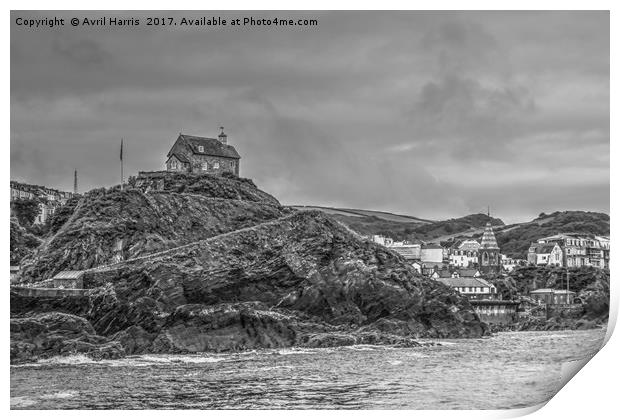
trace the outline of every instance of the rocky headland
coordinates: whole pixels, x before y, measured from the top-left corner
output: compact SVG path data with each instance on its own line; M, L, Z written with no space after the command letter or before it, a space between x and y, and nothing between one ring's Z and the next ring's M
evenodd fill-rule
M294 346L321 347L359 344L418 345L416 338L479 337L488 332L465 298L451 289L421 276L399 255L362 238L326 214L315 211L293 211L280 205L276 199L258 189L251 181L229 176L167 174L134 178L127 189L96 190L83 196L67 214L67 220L26 259L20 278L26 283L44 280L61 270L85 270L83 286L89 290L83 296L33 297L11 292L11 362L18 363L64 354L83 353L97 359L144 353L218 352Z

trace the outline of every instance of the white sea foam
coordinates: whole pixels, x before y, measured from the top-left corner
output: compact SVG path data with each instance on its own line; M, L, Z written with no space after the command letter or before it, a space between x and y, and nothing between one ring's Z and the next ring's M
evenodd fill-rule
M232 357L228 356L212 355L208 356L200 354L192 355L177 355L165 354L161 355L150 354L139 356L132 359L141 362L156 364L194 363L196 364L207 363L215 363L228 360ZM130 360L128 359L119 359L122 360Z
M267 366L263 367L255 368L255 370L264 371L269 371L283 369L293 369L296 367L292 366L286 365L283 365L279 366Z
M36 397L28 396L10 397L10 405L12 409L17 408L24 408L31 407L35 406L44 400L50 400L54 401L64 399L69 399L74 398L80 393L77 391L73 391L67 390L53 393L45 394Z
M68 391L62 391L48 394L44 394L39 397L41 399L67 399L76 397L79 393L78 391L70 391L66 390Z
M88 365L93 364L110 366L115 367L122 367L126 366L135 367L155 365L180 364L193 363L191 364L215 363L231 359L233 356L213 355L206 356L201 354L191 355L185 355L163 354L164 355L152 354L134 356L118 359L112 359L94 360L87 356L82 354L65 356L56 356L45 359L41 359L34 363L28 363L11 366L13 368L19 368L43 366L56 365Z
M92 364L98 362L85 355L81 354L73 354L75 355L60 356L56 356L46 359L41 359L37 361L34 365L52 365L61 364L71 365Z
M275 353L281 355L303 354L309 354L316 353L318 349L298 348L295 347L291 348L286 348L277 350Z
M20 396L22 397L10 397L10 405L11 409L18 408L22 408L29 407L34 405L38 402L37 401L28 397L26 397Z
M458 344L459 343L454 342L444 341L440 341L438 342L435 343L442 345L443 346L454 346Z

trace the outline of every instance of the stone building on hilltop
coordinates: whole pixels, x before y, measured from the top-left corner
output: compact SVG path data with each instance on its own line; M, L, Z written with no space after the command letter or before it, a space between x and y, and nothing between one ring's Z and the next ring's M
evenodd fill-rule
M239 176L239 166L240 156L234 147L227 144L227 136L224 131L222 126L218 139L188 135L180 133L177 139L168 153L166 163L166 170L172 172L180 172L203 173L219 174L227 172Z

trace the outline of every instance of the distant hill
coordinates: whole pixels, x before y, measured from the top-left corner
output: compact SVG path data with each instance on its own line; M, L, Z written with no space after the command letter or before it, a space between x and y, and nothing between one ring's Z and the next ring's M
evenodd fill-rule
M561 233L575 233L589 235L610 235L610 218L607 214L595 212L575 211L557 211L550 214L541 213L537 218L529 222L510 225L496 231L496 235L501 252L513 258L526 258L529 245L540 238Z
M484 214L480 213L478 214L473 214L462 217L433 223L417 228L415 232L423 239L438 242L448 241L455 236L467 235L468 236L482 234L484 228L489 221L492 226L504 226L504 222L498 218L494 218Z
M336 215L358 217L375 217L379 219L392 222L407 223L432 223L435 221L420 218L408 215L397 214L388 212L380 211L359 209L326 207L318 206L290 206L299 210L318 210L331 215Z
M407 240L411 242L427 241L440 242L463 236L469 236L481 234L487 222L495 226L504 226L502 219L490 217L484 214L472 214L467 216L441 221L434 221L406 215L369 210L308 206L293 206L300 210L319 210L328 214L362 235L382 235L390 237L396 240Z

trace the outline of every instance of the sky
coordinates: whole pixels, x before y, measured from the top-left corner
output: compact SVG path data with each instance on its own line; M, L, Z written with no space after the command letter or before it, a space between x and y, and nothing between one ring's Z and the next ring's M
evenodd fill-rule
M509 223L531 220L540 213L561 210L610 211L610 133L609 14L605 12L267 12L233 12L11 12L11 112L10 154L11 179L73 191L73 168L78 170L80 192L119 183L119 144L123 137L125 174L164 169L166 154L180 133L216 138L220 124L241 156L240 172L286 205L314 205L382 210L432 219L444 219L487 211ZM256 26L252 27L146 27L147 16L237 18L250 16L317 19L318 25L311 27ZM28 28L16 25L16 18L94 17L139 17L140 27L80 27Z

